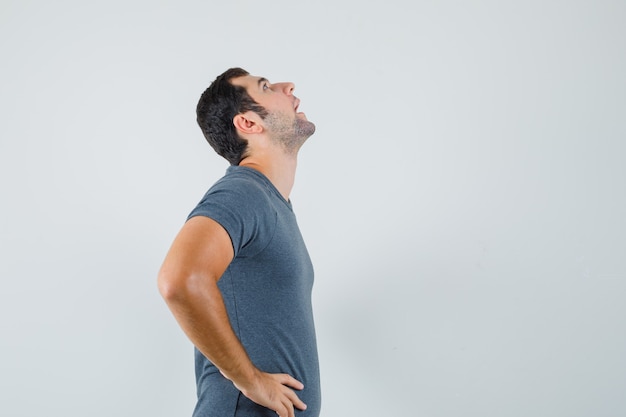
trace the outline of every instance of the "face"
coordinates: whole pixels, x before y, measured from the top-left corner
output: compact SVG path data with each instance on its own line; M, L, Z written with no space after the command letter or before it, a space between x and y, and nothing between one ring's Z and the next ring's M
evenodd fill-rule
M271 138L284 145L288 151L297 151L307 138L315 132L315 125L307 120L306 115L298 110L300 100L293 95L294 84L289 82L279 83L270 83L266 78L248 75L233 79L231 83L244 87L248 93L255 101L266 109L269 114L261 122Z

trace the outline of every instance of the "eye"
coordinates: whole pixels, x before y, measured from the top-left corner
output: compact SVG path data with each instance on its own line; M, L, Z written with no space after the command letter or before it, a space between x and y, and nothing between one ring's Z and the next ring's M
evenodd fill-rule
M264 82L262 87L263 91L265 91L269 89L269 84L266 82Z

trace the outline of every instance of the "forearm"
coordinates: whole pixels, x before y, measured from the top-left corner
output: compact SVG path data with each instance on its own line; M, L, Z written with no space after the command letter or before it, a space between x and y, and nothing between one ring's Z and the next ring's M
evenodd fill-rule
M220 292L216 284L208 283L188 289L180 289L175 296L164 298L180 326L194 345L229 379L236 385L247 386L254 377L257 370L252 363L240 341L233 330Z

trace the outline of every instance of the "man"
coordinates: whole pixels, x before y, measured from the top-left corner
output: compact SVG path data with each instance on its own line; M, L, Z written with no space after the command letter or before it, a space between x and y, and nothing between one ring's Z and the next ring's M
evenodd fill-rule
M319 371L311 302L313 268L298 228L289 197L294 182L298 151L307 138L314 133L315 127L298 108L300 101L293 95L294 83L271 84L266 78L253 76L241 68L231 68L219 76L202 95L197 107L198 123L211 146L231 164L224 177L214 184L190 215L169 250L158 277L159 289L181 327L195 346L197 392L198 398L193 417L318 416L320 407Z

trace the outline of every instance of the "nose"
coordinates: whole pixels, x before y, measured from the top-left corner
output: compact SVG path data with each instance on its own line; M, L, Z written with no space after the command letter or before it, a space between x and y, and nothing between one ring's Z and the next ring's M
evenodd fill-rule
M288 95L292 95L295 88L295 84L291 82L283 82L285 83L281 83L281 88L284 93Z

